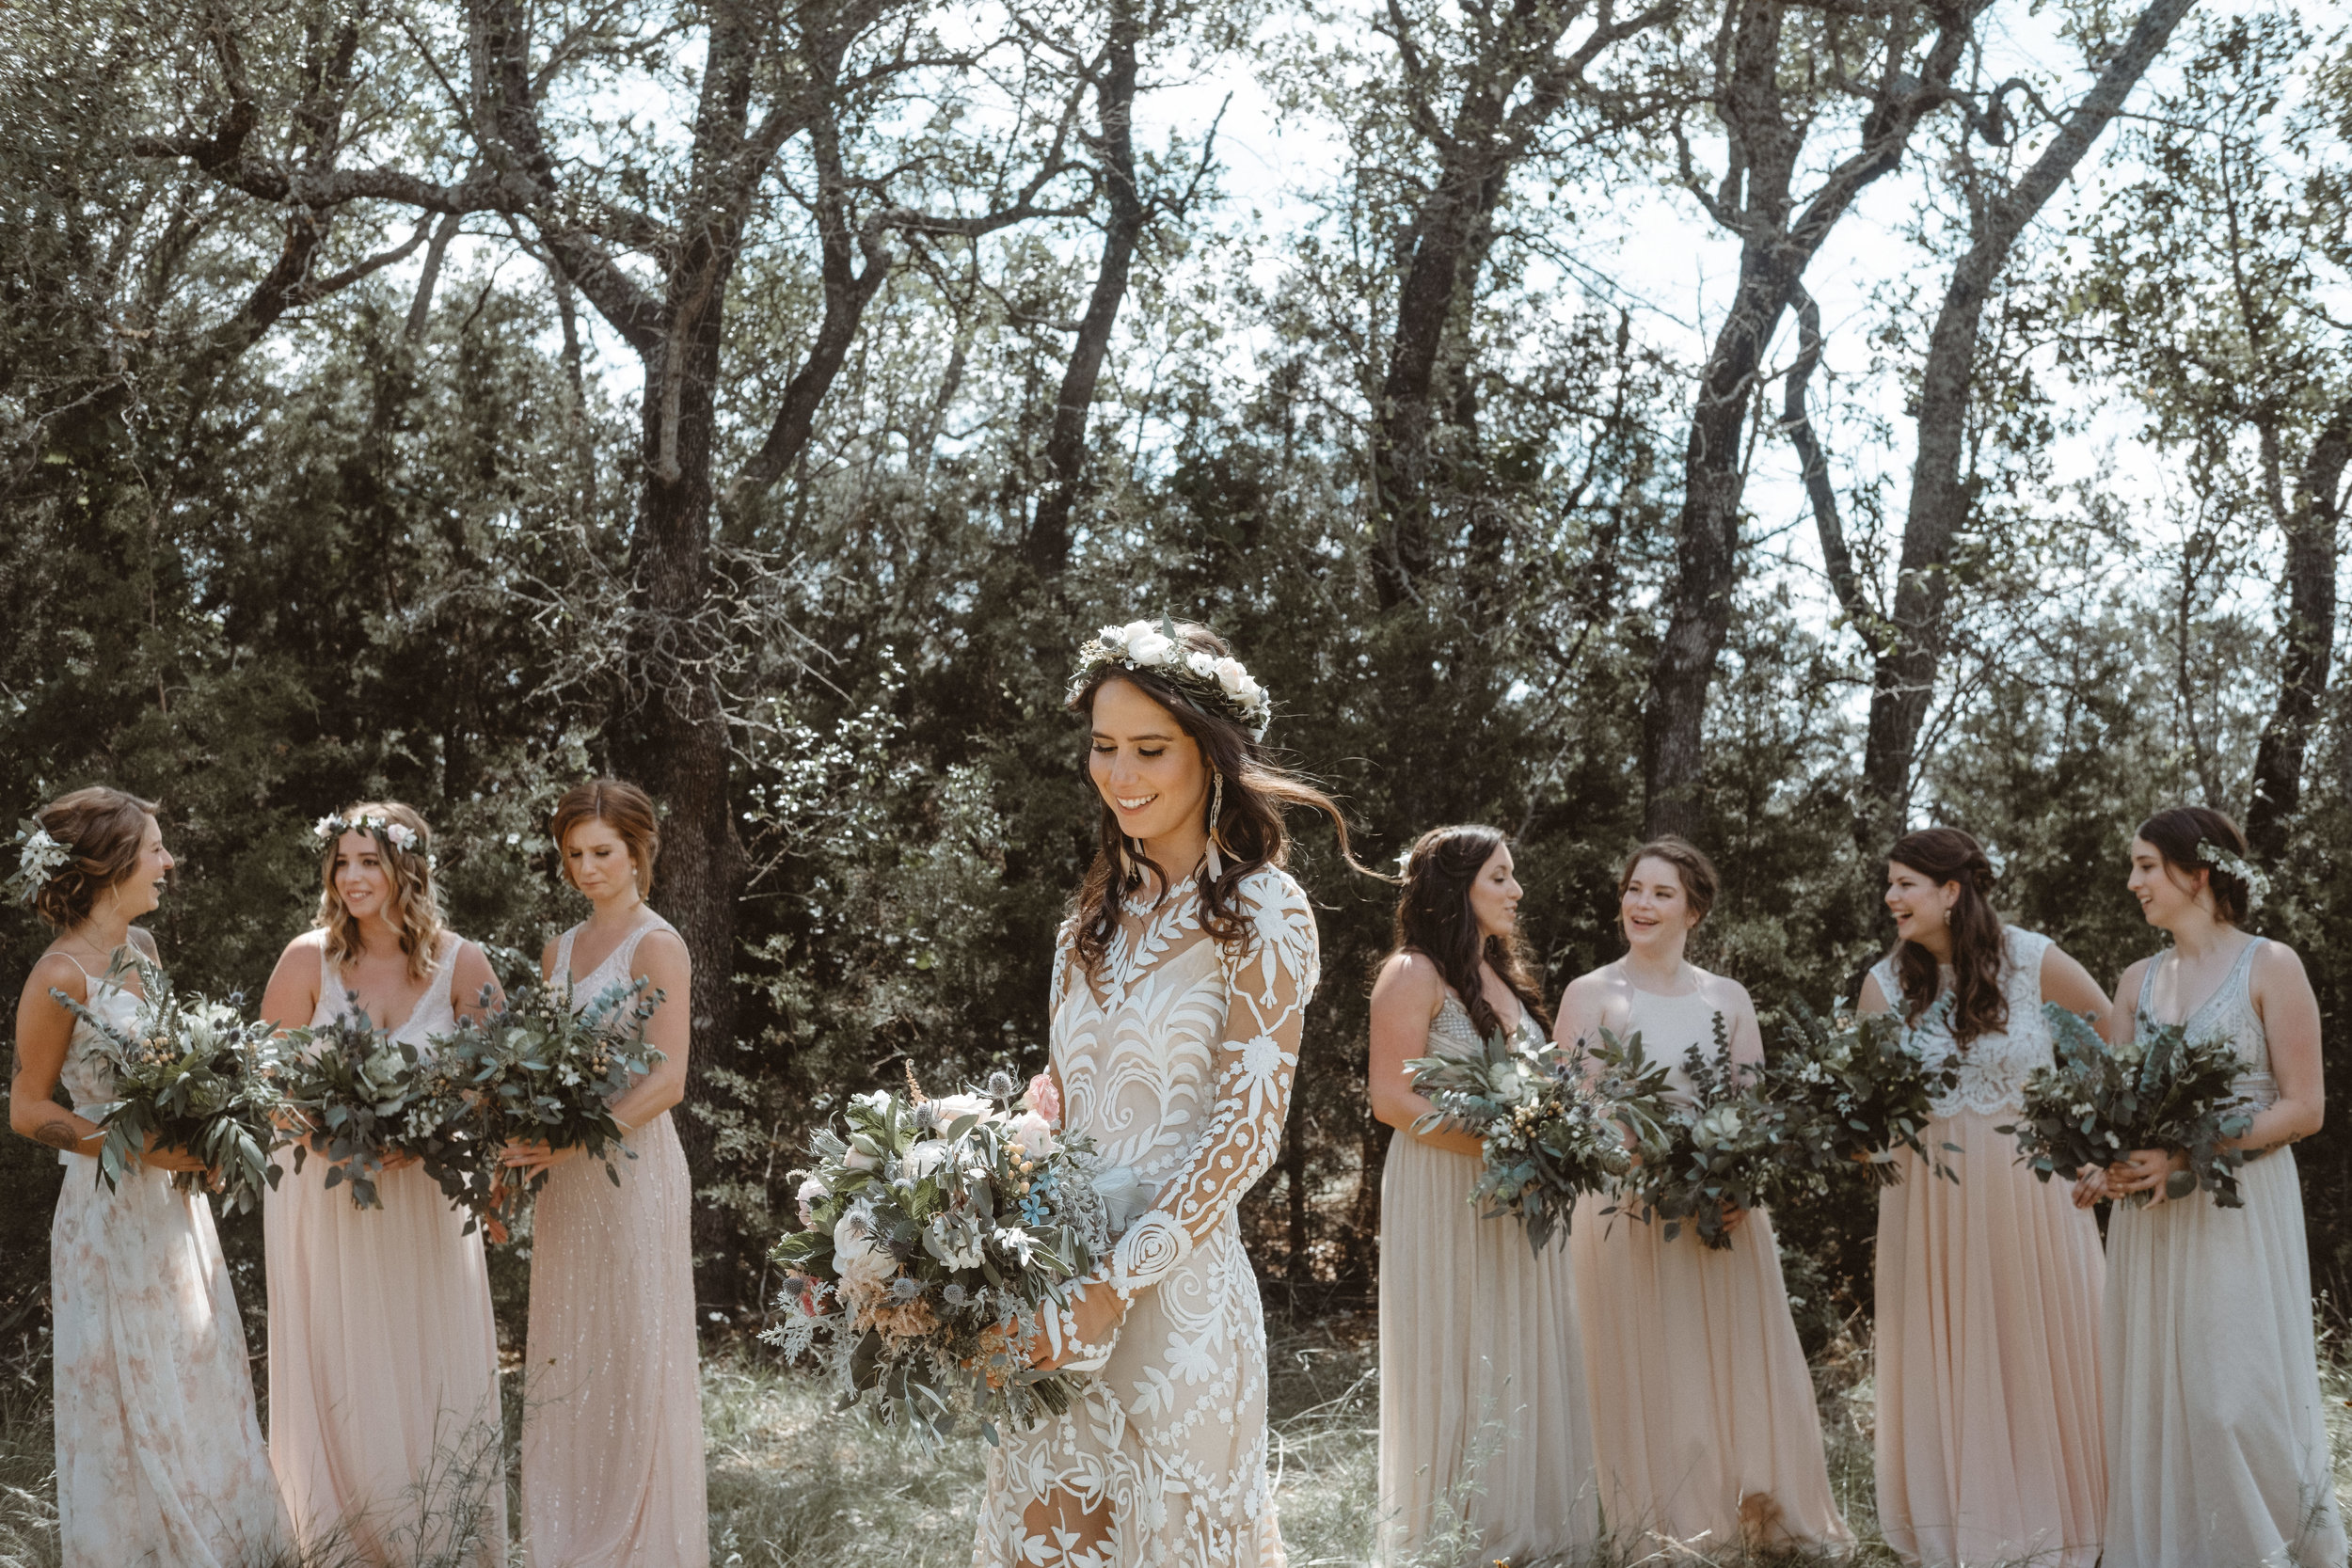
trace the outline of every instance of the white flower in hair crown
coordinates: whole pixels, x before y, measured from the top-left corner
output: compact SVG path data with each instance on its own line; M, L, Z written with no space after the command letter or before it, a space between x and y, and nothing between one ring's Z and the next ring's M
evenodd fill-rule
M2246 890L2246 909L2249 915L2260 909L2269 890L2269 883L2266 875L2241 857L2207 840L2199 840L2198 855L2211 869L2224 873L2237 879Z
M313 826L313 835L323 843L331 843L346 832L369 833L405 852L414 852L418 844L418 834L409 826L369 812L348 820L338 815L322 816Z
M17 840L19 847L19 870L9 880L18 902L30 904L59 869L74 857L71 846L56 840L42 827L29 821L20 823Z
M1109 665L1153 673L1236 721L1249 731L1254 741L1263 739L1271 719L1270 696L1239 660L1185 647L1165 614L1157 624L1140 619L1120 626L1104 626L1081 648L1079 665L1072 683L1073 692L1100 668Z

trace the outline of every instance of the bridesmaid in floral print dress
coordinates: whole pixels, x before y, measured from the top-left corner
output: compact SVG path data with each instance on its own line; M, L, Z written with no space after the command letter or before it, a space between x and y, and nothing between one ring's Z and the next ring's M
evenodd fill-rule
M241 1322L205 1196L175 1190L172 1174L205 1169L188 1155L149 1151L110 1189L97 1179L98 1127L51 1099L59 1083L85 1111L111 1098L112 1081L95 1030L55 999L53 989L122 1027L135 1020L140 982L121 967L133 952L151 964L156 956L151 937L129 923L154 909L173 859L164 847L152 804L105 787L70 794L40 811L16 884L56 933L20 995L9 1114L12 1130L56 1150L67 1168L53 1224L51 1265L59 1549L64 1568L113 1568L142 1562L186 1568L243 1568L278 1555L291 1536L256 1418Z

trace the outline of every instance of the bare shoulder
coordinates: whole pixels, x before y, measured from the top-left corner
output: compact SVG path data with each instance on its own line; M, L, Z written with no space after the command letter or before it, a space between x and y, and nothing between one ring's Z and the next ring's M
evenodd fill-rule
M1408 949L1392 953L1383 963L1375 984L1375 996L1403 1004L1421 1003L1433 1016L1445 996L1446 984L1435 962L1422 953Z
M1752 1001L1745 986L1730 977L1699 969L1698 976L1701 992L1716 1010L1727 1013L1754 1011Z
M290 941L282 951L280 962L306 956L315 961L323 956L327 934L324 928L313 927L299 934Z
M2114 993L2119 1004L2129 1006L2136 1006L2141 987L2155 958L2153 955L2133 962L2119 975Z
M85 971L63 953L46 952L37 960L27 976L24 985L24 994L47 998L53 990L63 993L75 1001L87 1003L88 983Z
M540 973L544 978L552 977L562 940L560 935L548 939L544 945L540 959Z
M2251 977L2257 985L2267 983L2309 984L2305 967L2298 954L2290 946L2275 940L2256 939L2256 949L2251 961Z
M666 924L645 934L637 950L642 969L646 963L660 963L679 971L691 969L691 953L679 933Z
M1597 1005L1623 987L1617 965L1612 963L1579 975L1569 982L1563 993L1563 1008L1571 1003Z

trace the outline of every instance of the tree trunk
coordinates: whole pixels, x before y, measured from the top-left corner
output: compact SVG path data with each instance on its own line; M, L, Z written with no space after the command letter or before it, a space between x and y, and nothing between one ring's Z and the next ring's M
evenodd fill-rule
M2288 601L2282 620L2280 684L2274 709L2259 741L2247 827L2249 842L2258 861L2273 863L2284 853L2289 827L2298 808L2309 736L2327 689L2336 621L2336 581L2342 481L2348 455L2352 455L2352 404L2340 407L2312 443L2299 478L2296 506L2284 521Z

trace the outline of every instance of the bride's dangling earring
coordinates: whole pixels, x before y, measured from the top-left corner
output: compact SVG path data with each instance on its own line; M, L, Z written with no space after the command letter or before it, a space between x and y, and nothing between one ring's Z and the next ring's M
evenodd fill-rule
M1220 770L1214 773L1213 796L1208 817L1208 840L1206 849L1206 867L1211 882L1221 879L1224 873L1219 852L1219 833L1221 818L1222 776Z
M1130 853L1128 836L1121 832L1119 837L1119 860L1121 877L1122 892L1133 887L1139 879L1139 873L1135 860Z

